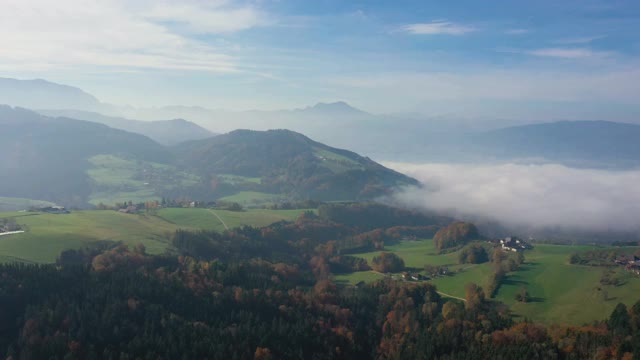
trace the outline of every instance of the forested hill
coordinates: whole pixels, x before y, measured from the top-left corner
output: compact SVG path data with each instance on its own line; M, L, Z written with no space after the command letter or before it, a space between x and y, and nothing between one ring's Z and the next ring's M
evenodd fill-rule
M212 200L247 192L266 199L356 200L373 198L388 193L398 186L416 184L415 180L386 168L369 159L348 151L331 148L294 132L282 130L262 132L238 131L204 140L188 142L174 147L166 147L145 136L116 129L98 123L64 118L50 118L25 109L0 106L0 122L3 140L0 144L0 184L0 196L52 201L67 206L85 207L101 203L112 204L118 201L146 201L164 197Z
M301 134L287 130L252 131L248 130L237 130L227 134L204 140L184 143L174 148L177 163L203 176L214 174L232 174L253 178L261 178L262 190L288 193L292 192L300 196L323 200L340 200L368 198L384 194L389 188L406 185L418 185L417 181L387 168L369 159L352 152L335 148L316 142Z
M107 116L94 112L74 110L37 110L43 115L55 117L65 117L95 122L100 123L115 128L144 135L164 145L174 145L185 141L202 139L214 136L215 134L192 122L182 119L147 121L133 120L120 117Z
M2 141L0 141L0 163L2 167L0 174L0 196L17 197L48 200L81 207L90 192L90 180L86 172L89 165L87 159L95 155L108 153L143 161L166 162L169 158L169 153L165 148L148 138L141 135L126 132L95 123L64 118L52 119L27 110L0 106L0 127L2 131Z

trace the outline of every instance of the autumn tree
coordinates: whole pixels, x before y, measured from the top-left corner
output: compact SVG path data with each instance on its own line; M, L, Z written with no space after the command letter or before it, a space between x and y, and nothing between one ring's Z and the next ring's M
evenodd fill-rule
M466 302L465 304L467 309L474 310L479 309L482 304L483 304L485 300L485 296L483 288L474 283L468 283L465 287L465 298Z
M396 254L388 252L381 252L379 256L375 256L372 260L372 264L371 267L376 271L384 273L391 272L399 272L405 269L405 265L404 260Z
M477 239L480 237L478 230L474 224L463 222L455 222L438 231L434 236L434 242L439 253L440 252L445 249L458 247L467 243L472 240Z

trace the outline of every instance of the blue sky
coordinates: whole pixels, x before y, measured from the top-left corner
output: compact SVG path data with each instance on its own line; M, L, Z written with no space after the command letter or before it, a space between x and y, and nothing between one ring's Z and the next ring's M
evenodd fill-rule
M342 100L374 113L415 112L429 115L450 114L469 117L516 117L547 120L565 118L609 119L629 121L640 116L640 1L559 0L523 1L349 1L327 0L305 1L234 1L216 0L158 1L4 0L0 21L0 77L41 78L81 87L107 102L139 106L190 105L229 109L271 109L300 107L320 101Z

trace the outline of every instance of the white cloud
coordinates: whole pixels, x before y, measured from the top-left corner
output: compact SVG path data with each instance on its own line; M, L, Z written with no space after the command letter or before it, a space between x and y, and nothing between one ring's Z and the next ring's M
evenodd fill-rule
M136 2L121 0L95 1L69 0L63 1L36 0L4 0L0 14L0 69L25 70L60 68L73 68L79 66L93 66L125 68L174 69L201 70L215 72L231 72L238 71L233 58L221 50L176 32L175 27L182 26L189 30L208 33L229 32L250 28L263 23L261 15L251 7L233 7L222 2L208 5L200 1L175 2L142 0Z
M466 165L428 164L416 165L396 163L386 163L385 165L414 177L426 184L425 188L408 190L397 197L407 204L458 215L479 216L496 219L509 225L576 227L591 230L605 230L610 228L618 230L639 230L636 214L640 214L640 189L636 186L640 180L640 171L611 172L568 168L560 165Z
M529 33L531 31L528 29L521 28L518 28L514 29L510 29L505 31L506 34L511 35L520 35Z
M220 4L211 4L203 6L202 4L176 3L164 3L156 6L151 9L147 16L149 19L174 22L182 24L190 31L197 33L226 33L239 31L268 24L270 21L267 16L259 11L255 8L249 6L229 9L221 8Z
M471 26L458 24L445 21L434 21L429 23L418 23L405 25L400 28L400 30L411 34L420 35L435 35L439 34L456 35L463 35L472 32L477 31L477 29Z
M571 59L592 58L600 58L607 57L613 55L610 52L596 51L586 48L560 48L557 47L553 48L545 48L526 51L524 53L535 56L544 57L550 57Z
M605 38L605 36L590 36L588 37L583 37L567 38L561 39L554 41L554 43L559 44L587 44L600 39Z

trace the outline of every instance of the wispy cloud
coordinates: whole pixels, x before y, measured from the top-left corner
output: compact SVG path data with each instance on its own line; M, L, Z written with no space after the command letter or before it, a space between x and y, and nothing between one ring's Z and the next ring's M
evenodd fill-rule
M554 43L559 44L588 44L596 40L602 39L606 37L602 35L599 36L578 37L570 38L565 38L554 41Z
M513 29L510 29L505 31L505 34L512 35L521 35L526 34L531 32L531 30L523 28L517 28Z
M401 31L417 35L436 35L440 34L453 35L462 35L476 31L477 31L477 28L467 25L458 24L446 21L435 21L428 23L417 23L405 25L400 28Z
M527 54L540 57L549 57L570 59L593 58L600 58L607 57L613 54L609 52L597 51L586 48L577 48L573 47L569 48L557 47L553 47L551 48L544 48L526 51L523 52Z
M227 8L217 3L174 3L164 3L153 7L145 17L154 20L173 22L182 25L188 30L197 33L227 33L240 31L259 26L270 24L273 21L265 14L252 6L248 6L237 8Z
M88 2L80 0L53 2L46 0L5 0L0 16L0 68L23 70L62 68L73 68L78 66L105 67L124 69L177 69L227 73L239 71L232 56L221 49L189 36L190 32L213 34L240 31L264 24L268 21L262 13L250 6L233 6L224 1L205 2L194 0L179 2L142 0L133 2L121 0L108 0L97 2Z

